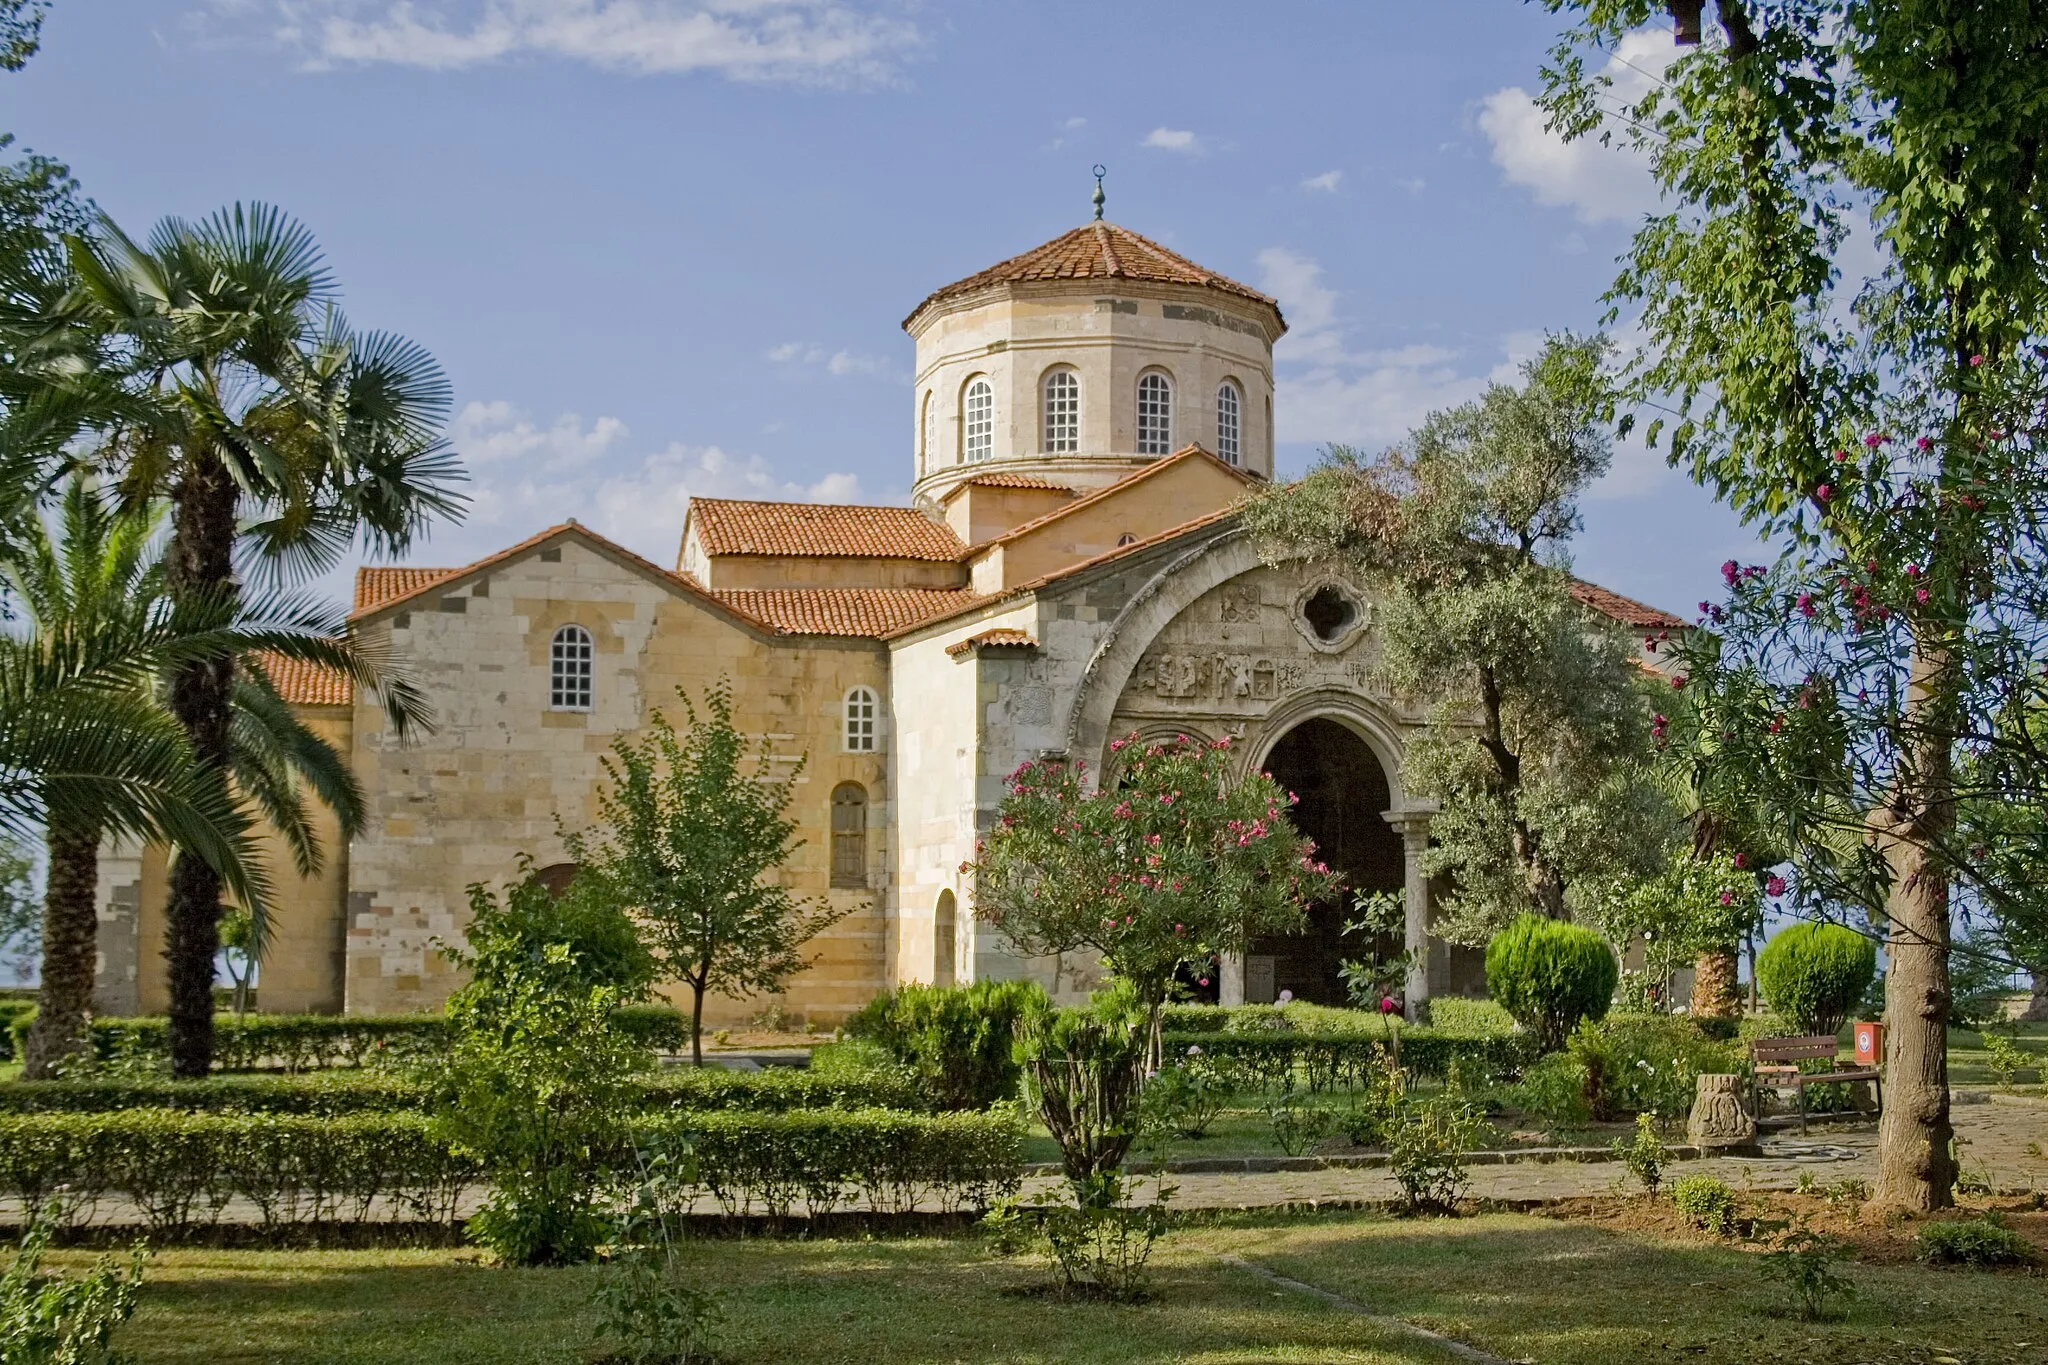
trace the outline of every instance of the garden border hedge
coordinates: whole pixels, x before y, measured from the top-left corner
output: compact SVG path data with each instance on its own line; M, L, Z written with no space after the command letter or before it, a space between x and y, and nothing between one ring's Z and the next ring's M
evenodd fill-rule
M478 1164L450 1150L425 1115L392 1112L326 1116L137 1109L110 1113L0 1114L0 1193L21 1198L31 1214L62 1187L67 1225L91 1222L108 1196L127 1196L151 1233L170 1237L213 1226L237 1198L254 1204L259 1227L375 1221L451 1222L463 1192L484 1178ZM986 1112L925 1114L873 1109L639 1115L631 1127L641 1148L692 1144L699 1168L699 1192L713 1196L728 1213L785 1213L799 1200L815 1215L859 1199L884 1212L907 1211L924 1198L947 1210L982 1206L1019 1188L1023 1129L1017 1111L1007 1106ZM620 1184L630 1183L631 1155L608 1153Z
M1388 1035L1319 1033L1290 1030L1268 1030L1256 1032L1171 1032L1162 1034L1162 1053L1170 1062L1187 1055L1191 1047L1210 1059L1230 1059L1242 1064L1260 1081L1273 1087L1299 1074L1311 1090L1319 1091L1362 1080L1380 1057L1393 1051ZM1454 1064L1467 1084L1485 1084L1517 1074L1530 1057L1527 1041L1520 1035L1473 1037L1443 1035L1422 1029L1403 1029L1399 1036L1400 1063L1410 1074L1447 1080Z

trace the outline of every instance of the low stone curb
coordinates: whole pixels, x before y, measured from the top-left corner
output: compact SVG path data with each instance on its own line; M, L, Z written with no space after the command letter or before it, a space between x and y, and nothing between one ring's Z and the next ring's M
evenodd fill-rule
M1206 1158L1180 1159L1164 1163L1132 1162L1124 1168L1134 1174L1269 1174L1383 1168L1390 1164L1390 1156L1382 1152L1345 1156ZM1587 1164L1613 1162L1624 1158L1610 1147L1547 1147L1469 1152L1465 1156L1466 1164L1476 1166L1528 1163L1543 1164L1567 1162ZM1700 1160L1700 1149L1687 1143L1665 1147L1669 1161ZM1025 1176L1058 1175L1064 1168L1057 1162L1026 1163L1021 1170Z

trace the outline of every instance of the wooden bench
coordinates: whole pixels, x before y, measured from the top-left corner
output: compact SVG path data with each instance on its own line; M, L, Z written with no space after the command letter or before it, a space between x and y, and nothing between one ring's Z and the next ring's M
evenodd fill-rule
M1838 1062L1839 1042L1832 1034L1758 1039L1750 1045L1753 1068L1752 1101L1756 1114L1761 1121L1761 1093L1767 1089L1778 1091L1791 1090L1797 1093L1801 1134L1806 1133L1808 1116L1806 1090L1808 1085L1869 1082L1878 1112L1882 1111L1882 1076L1877 1068L1842 1068ZM1829 1071L1803 1072L1798 1063L1818 1060L1829 1061Z

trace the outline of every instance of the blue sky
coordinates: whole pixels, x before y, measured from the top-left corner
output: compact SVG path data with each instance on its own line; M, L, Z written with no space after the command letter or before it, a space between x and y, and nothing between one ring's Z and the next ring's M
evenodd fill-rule
M304 218L326 248L353 320L418 339L450 372L476 506L466 525L440 528L412 561L460 564L571 515L671 564L688 494L903 501L910 477L910 345L899 322L929 290L1073 227L1089 215L1090 163L1107 164L1110 218L1278 297L1294 329L1276 357L1282 473L1301 470L1325 440L1380 445L1526 355L1545 328L1589 327L1631 222L1653 201L1643 170L1620 153L1554 143L1527 101L1555 21L1514 0L1326 4L633 0L56 0L41 57L0 84L0 127L71 164L90 195L133 233L166 214L200 215L234 199L267 199ZM1589 503L1577 567L1609 586L1681 612L1718 590L1717 564L1754 541L1706 496L1640 448L1625 448ZM1625 56L1653 70L1669 38L1644 34Z

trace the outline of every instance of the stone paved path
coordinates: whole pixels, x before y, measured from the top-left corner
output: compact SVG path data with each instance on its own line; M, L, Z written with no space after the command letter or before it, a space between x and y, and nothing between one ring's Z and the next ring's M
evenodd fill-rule
M1836 1127L1814 1126L1806 1137L1776 1129L1765 1140L1762 1158L1718 1158L1674 1163L1666 1179L1697 1173L1713 1174L1738 1189L1793 1189L1807 1173L1822 1186L1850 1179L1875 1182L1877 1129L1875 1123ZM1398 1188L1386 1168L1352 1168L1278 1173L1207 1173L1170 1176L1177 1207L1215 1209L1376 1201L1397 1197ZM2029 1143L2048 1153L2048 1104L2000 1097L1988 1102L1955 1104L1952 1113L1966 1174L1985 1176L1996 1189L2048 1189L2048 1158L2027 1152ZM1559 1161L1472 1166L1470 1197L1483 1200L1532 1201L1608 1194L1629 1178L1621 1164ZM1055 1181L1033 1180L1026 1189L1051 1188Z

